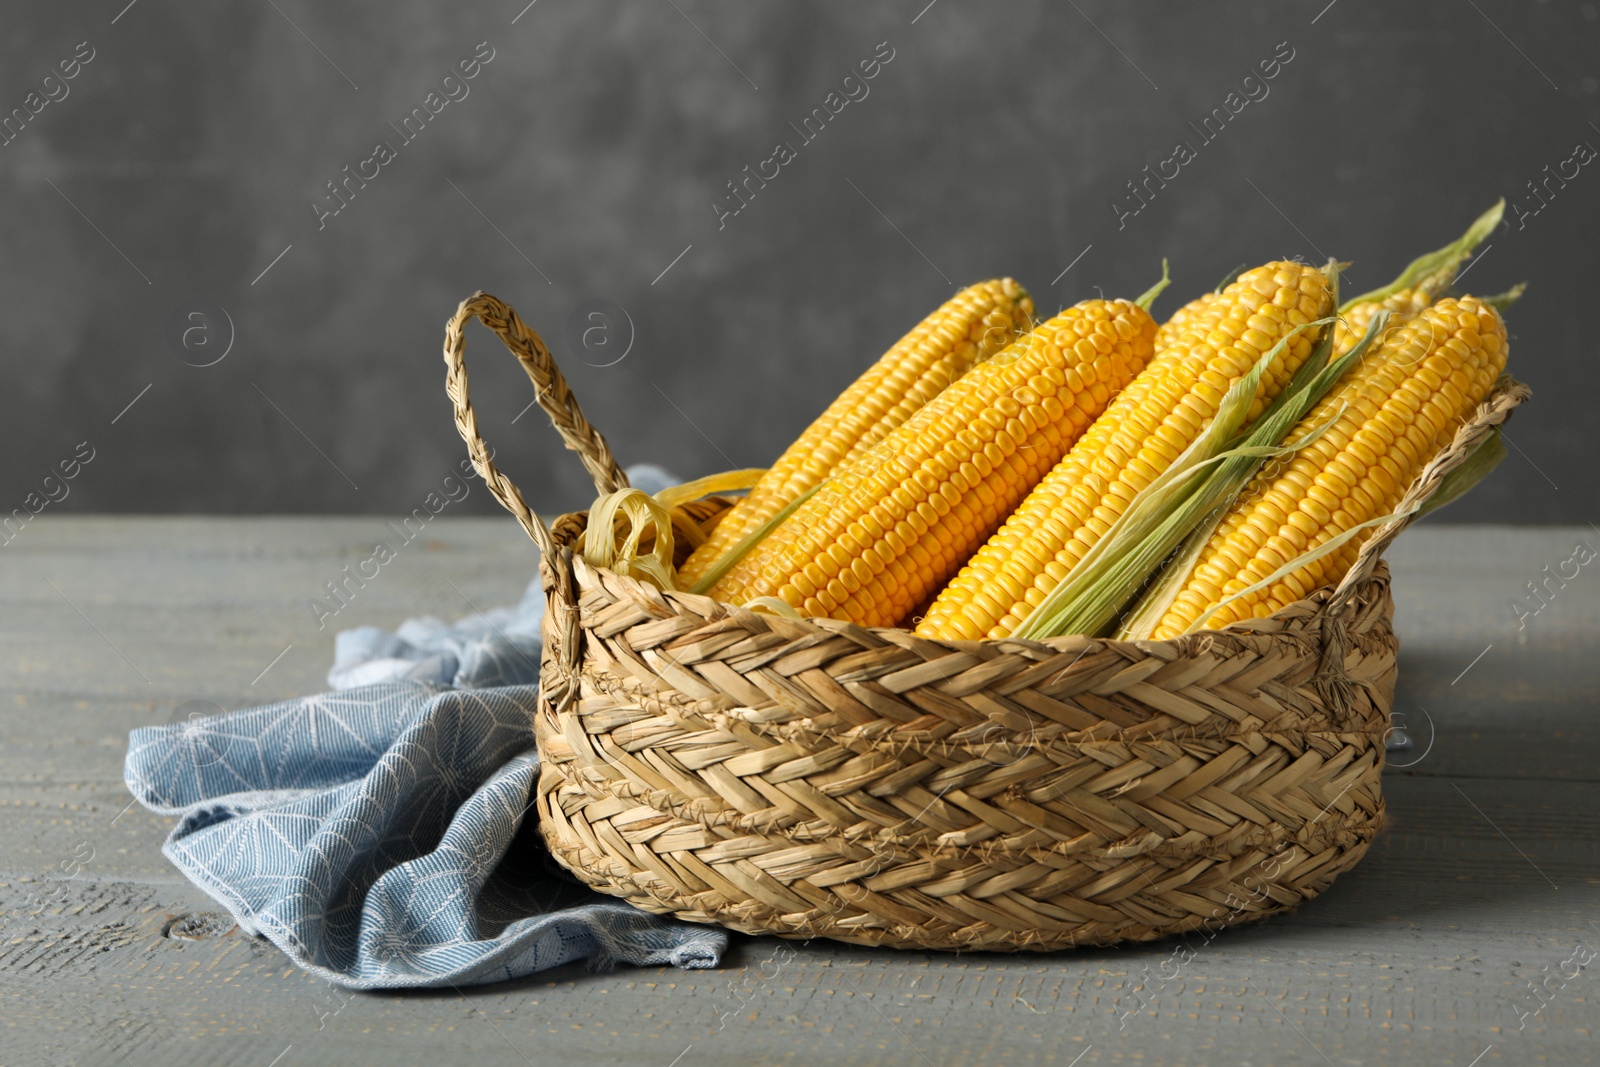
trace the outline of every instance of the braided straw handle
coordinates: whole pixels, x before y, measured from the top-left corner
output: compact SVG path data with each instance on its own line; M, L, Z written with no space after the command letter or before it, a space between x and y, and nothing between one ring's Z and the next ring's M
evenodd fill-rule
M1416 509L1434 493L1446 476L1464 462L1471 450L1507 419L1515 408L1531 396L1529 387L1507 376L1499 382L1469 420L1459 428L1449 447L1440 452L1414 479L1396 509L1396 517L1382 526L1365 542L1356 559L1331 596L1326 609L1330 615L1339 615L1370 576L1388 545L1414 520Z
M534 386L535 398L562 437L567 448L577 453L601 494L629 487L629 481L601 434L589 424L541 336L523 323L514 310L497 298L480 290L462 302L447 324L443 352L447 368L446 389L454 405L456 425L474 465L497 500L517 519L548 560L555 550L549 529L527 504L518 487L495 467L489 450L479 432L470 399L464 357L464 327L474 316L497 334L508 349L517 357Z

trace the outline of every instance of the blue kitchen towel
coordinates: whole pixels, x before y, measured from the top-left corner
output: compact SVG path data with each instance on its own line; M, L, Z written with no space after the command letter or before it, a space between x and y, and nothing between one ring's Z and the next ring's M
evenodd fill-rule
M530 585L516 608L493 608L450 625L430 616L406 620L394 634L368 625L336 634L335 661L327 676L330 689L344 690L381 682L411 681L441 686L480 688L536 684L541 647L540 626L544 611L544 594L537 581Z
M332 692L132 731L124 775L131 793L151 811L180 817L162 851L185 875L227 907L244 931L266 937L312 974L352 989L469 985L514 978L577 960L702 968L717 967L729 940L725 930L656 917L581 886L554 863L538 839L532 802L538 764L532 729L539 654L537 620L544 602L535 582L517 608L491 611L449 627L435 620L411 620L394 636L370 627L340 635Z

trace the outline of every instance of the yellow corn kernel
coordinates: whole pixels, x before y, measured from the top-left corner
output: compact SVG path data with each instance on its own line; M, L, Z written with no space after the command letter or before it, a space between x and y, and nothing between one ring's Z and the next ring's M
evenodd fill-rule
M1218 293L1213 291L1196 298L1178 309L1164 322L1158 327L1154 343L1158 353L1167 349L1205 310L1217 297Z
M1274 262L1243 274L1212 301L1115 401L938 596L916 631L919 635L947 639L999 638L1009 635L1124 512L1135 494L1161 473L1209 424L1226 389L1293 329L1330 314L1332 297L1326 277L1319 270L1292 262ZM1273 399L1315 347L1314 330L1297 334L1262 379L1249 416L1254 419Z
M1377 312L1387 311L1391 314L1386 330L1393 332L1429 306L1432 299L1430 292L1421 288L1403 289L1382 300L1365 301L1351 306L1343 312L1335 326L1334 347L1330 359L1336 359L1346 354L1360 341Z
M846 619L863 625L892 626L928 598L993 530L1151 358L1155 323L1143 309L1126 300L1090 300L1069 308L961 378L855 462L843 468L724 575L710 593L721 600L740 604L760 596L778 596L807 615ZM885 564L882 544L896 545L899 567ZM855 583L832 579L845 563ZM812 578L814 565L827 574L826 581Z
M1032 327L1033 303L1025 290L1010 278L982 282L962 290L910 331L829 406L779 458L746 497L727 512L706 541L680 567L676 578L681 589L692 585L732 547L807 490L866 451L975 365L1003 348Z
M1420 469L1450 442L1456 430L1489 393L1505 365L1508 345L1499 313L1472 296L1436 302L1391 333L1311 409L1287 440L1293 445L1315 427L1334 420L1320 438L1259 472L1229 511L1151 636L1160 640L1182 634L1217 603L1260 581L1289 561L1277 550L1285 540L1300 545L1291 556L1317 547L1361 523L1392 513ZM1375 527L1355 536L1339 549L1216 611L1203 625L1216 629L1236 620L1269 615L1345 574Z

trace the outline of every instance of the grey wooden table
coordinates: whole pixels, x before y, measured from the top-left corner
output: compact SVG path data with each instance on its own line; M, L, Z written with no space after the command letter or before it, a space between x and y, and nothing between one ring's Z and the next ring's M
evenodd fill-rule
M159 855L170 821L131 806L119 773L129 728L173 719L188 700L240 707L322 689L336 628L430 613L451 618L515 600L532 568L532 549L510 520L439 519L321 630L306 602L387 534L382 520L45 518L29 526L0 553L0 809L0 1063L165 1064L638 1064L654 1067L803 1062L944 1067L1031 1063L1176 1065L1589 1064L1600 1062L1600 956L1579 968L1600 942L1600 558L1587 564L1520 620L1510 601L1570 558L1578 541L1600 551L1600 530L1425 527L1407 534L1392 555L1402 652L1398 708L1417 743L1386 772L1391 825L1358 868L1297 914L1221 934L1179 966L1172 943L1037 956L943 955L740 938L721 971L563 969L516 983L448 993L348 994L298 972L275 948L246 937Z

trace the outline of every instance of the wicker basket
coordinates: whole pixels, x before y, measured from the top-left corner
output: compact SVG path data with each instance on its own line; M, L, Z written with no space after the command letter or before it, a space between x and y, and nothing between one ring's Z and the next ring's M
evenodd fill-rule
M542 406L603 493L628 484L601 436L588 425L543 342L498 300L481 292L463 303L447 327L445 356L458 427L485 482L538 544L548 605L536 729L541 765L537 804L543 838L558 859L587 884L648 910L753 933L924 949L1038 950L1152 938L1260 919L1314 897L1361 858L1385 820L1380 778L1397 662L1388 576L1379 554L1406 523L1381 528L1340 583L1269 617L1163 642L1079 638L944 642L829 619L785 619L646 584L589 566L572 552L586 514L562 515L548 530L491 461L468 398L462 328L477 316L521 359ZM1508 378L1409 490L1408 501L1426 493L1529 393ZM707 529L731 502L716 498L691 506Z

